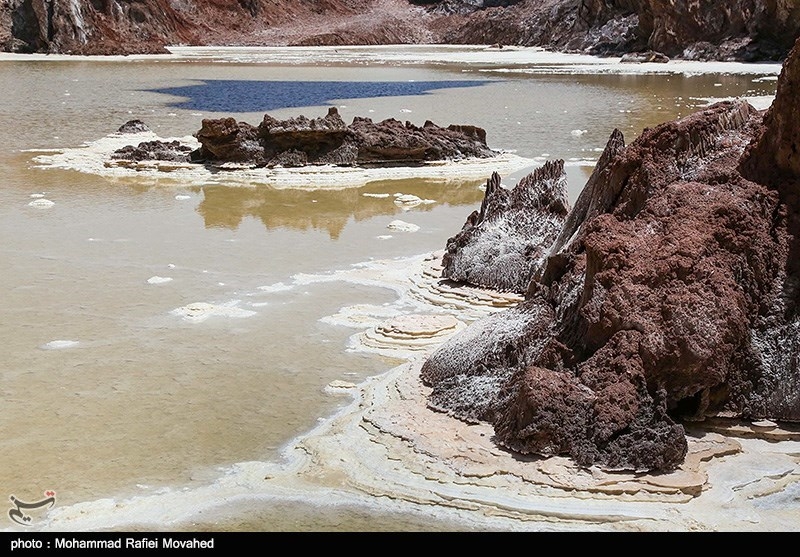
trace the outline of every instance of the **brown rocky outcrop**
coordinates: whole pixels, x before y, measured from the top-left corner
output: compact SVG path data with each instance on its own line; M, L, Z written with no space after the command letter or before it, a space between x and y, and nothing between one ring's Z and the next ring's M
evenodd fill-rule
M266 114L261 124L257 127L229 118L203 120L201 129L196 135L202 146L192 157L194 161L205 161L217 164L229 162L271 167L279 165L286 167L330 164L356 166L373 166L421 164L427 161L456 160L475 157L488 158L498 154L487 147L485 131L477 127L453 125L445 129L429 121L421 127L391 119L376 123L367 118L356 117L349 126L344 123L335 107L331 107L325 117L310 119L303 116L281 121Z
M687 450L681 420L701 420L708 415L791 421L800 421L800 241L800 162L797 155L796 117L800 100L800 45L784 65L775 102L765 117L742 100L720 103L688 117L647 130L628 147L617 130L556 239L549 246L544 271L529 283L525 301L515 308L476 323L433 353L422 368L422 379L433 388L430 406L469 421L479 419L493 422L497 441L514 451L544 455L568 454L583 466L596 465L609 469L671 470L680 465Z

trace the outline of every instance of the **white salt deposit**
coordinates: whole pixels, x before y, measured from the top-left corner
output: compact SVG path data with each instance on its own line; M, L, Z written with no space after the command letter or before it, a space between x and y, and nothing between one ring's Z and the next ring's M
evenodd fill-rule
M202 322L212 317L244 318L256 315L256 312L235 307L240 303L239 299L220 305L203 302L196 302L172 310L170 314L181 317L186 321L197 323Z
M28 206L38 208L48 208L53 206L56 204L52 201L44 198L39 198L32 201L28 203Z
M579 137L587 133L587 130L573 129L570 133L572 136Z
M152 284L161 284L169 282L173 280L171 277L154 276L147 279L147 283Z
M343 307L335 314L321 318L320 322L332 325L343 326L352 328L363 329L376 326L390 317L396 317L402 314L399 308L391 306L381 306L366 304L357 304Z
M412 194L395 194L394 203L400 206L405 209L411 208L417 206L421 204L431 204L436 203L436 200L424 199Z
M400 231L407 232L417 232L420 228L418 225L400 220L394 220L387 225L387 228Z
M292 290L294 287L294 285L288 285L282 282L279 282L271 285L261 286L257 289L267 292L278 292Z
M76 346L80 343L78 341L70 340L53 340L39 347L46 350L53 350L71 348Z
M187 195L179 195L181 194L175 196L176 201L177 200L187 200L191 199L191 196Z
M390 194L386 193L372 193L366 192L361 195L365 197L378 198L386 198L390 197Z
M45 194L43 193L34 193L29 196L31 198L37 199L45 197Z

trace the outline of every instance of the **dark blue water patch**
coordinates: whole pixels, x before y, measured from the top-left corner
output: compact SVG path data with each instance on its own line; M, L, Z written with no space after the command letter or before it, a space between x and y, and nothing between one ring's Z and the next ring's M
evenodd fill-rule
M491 81L472 81L452 80L444 81L366 82L344 81L257 81L235 80L209 80L194 85L156 89L150 91L187 98L171 105L178 108L210 112L236 113L241 112L266 112L286 108L327 105L336 99L348 99L422 95L438 89L472 87L486 84Z

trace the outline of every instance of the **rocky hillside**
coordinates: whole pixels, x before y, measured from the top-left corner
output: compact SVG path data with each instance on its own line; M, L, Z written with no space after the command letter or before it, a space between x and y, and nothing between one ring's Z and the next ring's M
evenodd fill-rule
M6 52L64 52L90 54L163 52L165 45L184 44L209 45L316 45L438 43L544 46L560 50L610 54L654 50L670 56L699 59L767 60L783 58L800 32L800 4L791 0L735 0L723 3L707 0L308 0L301 2L281 0L0 0L0 44Z

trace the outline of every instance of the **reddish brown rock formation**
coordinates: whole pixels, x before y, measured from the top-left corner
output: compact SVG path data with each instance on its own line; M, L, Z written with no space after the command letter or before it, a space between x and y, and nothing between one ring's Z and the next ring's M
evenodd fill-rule
M433 387L431 406L467 420L482 419L493 422L498 442L516 451L544 455L567 454L583 465L599 465L609 469L670 470L680 465L687 449L681 419L701 420L711 414L745 418L800 421L800 241L799 166L795 123L800 104L800 47L796 47L784 66L775 103L765 117L743 101L723 102L683 119L646 130L627 148L617 130L549 253L544 272L529 284L526 300L518 307L477 323L436 351L423 366L422 379Z
M473 126L453 126L442 128L428 121L421 127L391 119L376 123L367 118L356 117L351 125L345 125L336 108L332 106L324 118L309 119L303 116L279 122L267 114L258 127L227 118L215 120L203 119L202 128L196 135L202 146L193 156L193 160L217 163L233 162L272 167L278 165L289 167L330 164L363 166L420 164L427 161L456 160L475 157L484 158L498 155L486 146L485 131Z

